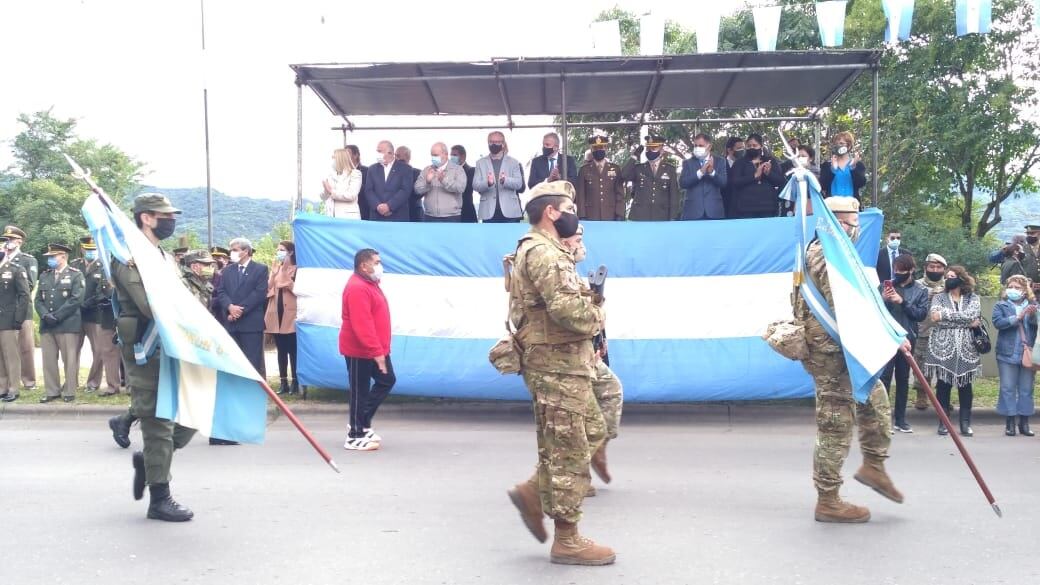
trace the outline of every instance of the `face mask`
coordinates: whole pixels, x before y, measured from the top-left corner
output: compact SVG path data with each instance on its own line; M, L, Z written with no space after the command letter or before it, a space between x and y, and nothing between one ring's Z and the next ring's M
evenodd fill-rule
M895 240L889 240L887 244L888 248L891 250L898 250L902 241L899 239L893 239Z
M287 252L283 250L280 250L276 252L276 260L279 262L284 262L287 256Z
M648 161L652 161L657 159L661 155L660 151L657 151L649 150L647 151L646 152L646 157Z
M809 157L804 156L800 156L796 158L798 162L802 167L808 168L809 164Z
M933 282L937 282L942 279L944 272L939 272L927 271L926 274L927 279Z
M215 270L213 266L206 266L201 269L201 275L206 278L212 278L213 274L214 274Z
M458 156L456 155L452 155L449 159L451 163L452 163L456 165L461 165L460 160Z
M693 150L693 153L696 158L702 159L706 158L707 152L707 147L695 146Z
M738 149L734 151L734 157L739 159L740 158L744 157L746 154L746 149L741 148L743 149Z
M369 276L372 281L376 282L380 282L383 276L383 266L380 264L373 266L373 271Z
M494 155L501 153L504 147L502 144L489 144L489 152Z
M97 252L95 251L85 251L84 253L84 257L87 261L92 262L97 259Z
M894 273L893 275L895 282L900 283L904 283L909 281L912 277L912 273Z
M176 219L172 218L158 218L156 227L152 231L156 238L160 240L166 239L173 235L176 227Z
M584 244L580 244L578 248L575 249L573 253L575 262L578 263L583 262L587 255L587 250Z
M47 263L48 267L52 269L56 269L58 266L58 260L54 257L52 256L47 258Z
M746 149L745 154L746 158L752 158L752 159L760 157L762 153L762 149Z
M443 164L441 158L439 157L431 157L431 165L436 168Z
M1030 245L1035 244L1039 241L1040 241L1040 237L1034 236L1027 236L1026 239L1027 243L1032 244Z
M1009 288L1007 290L1007 296L1009 300L1016 302L1021 300L1024 297L1023 292L1017 289Z
M945 281L945 288L947 291L951 291L960 287L962 283L962 279L958 277L951 278L947 278Z
M547 157L550 157L553 153L555 149L543 147L542 150L543 155Z
M841 145L833 147L834 151L840 156L844 156L845 155L849 152L849 148L847 146Z
M553 224L560 238L565 239L570 237L576 234L579 224L579 218L575 213L563 212L559 218L553 222Z
M592 152L593 159L597 161L601 161L605 159L606 155L606 151L601 150L597 150Z
M236 251L231 251L229 255L230 259L231 262L236 264L240 261L241 257L241 256L240 252Z

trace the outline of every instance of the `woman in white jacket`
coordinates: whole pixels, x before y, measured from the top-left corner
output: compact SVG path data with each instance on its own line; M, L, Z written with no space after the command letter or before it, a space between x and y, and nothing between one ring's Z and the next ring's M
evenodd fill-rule
M347 219L361 219L360 209L358 201L362 185L362 174L353 164L350 152L346 149L336 149L333 155L333 173L323 181L323 191L320 198L324 201L325 216Z

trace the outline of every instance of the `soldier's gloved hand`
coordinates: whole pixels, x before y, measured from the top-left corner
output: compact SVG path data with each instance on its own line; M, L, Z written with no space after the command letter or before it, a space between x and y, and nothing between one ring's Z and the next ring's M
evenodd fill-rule
M642 145L638 145L632 152L633 156L637 159L641 156L644 150L644 146Z
M45 324L52 327L58 324L58 319L52 314L49 313L41 317L41 321Z

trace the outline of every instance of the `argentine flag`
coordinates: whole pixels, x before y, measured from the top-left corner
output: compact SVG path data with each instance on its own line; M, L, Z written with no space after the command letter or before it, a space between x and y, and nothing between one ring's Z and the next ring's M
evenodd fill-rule
M119 208L104 193L96 193L87 199L81 211L96 243L105 274L111 278L111 259L125 263L132 261L139 270L153 317L153 323L140 343L135 345L135 354L140 362L161 348L157 416L197 430L205 436L250 443L263 443L266 426L267 395L258 384L262 379L224 329L184 286L171 261L160 252ZM113 298L113 309L117 311L117 302Z
M899 349L906 336L905 330L892 318L879 294L876 270L865 266L855 246L826 204L820 193L820 185L813 174L802 168L796 168L781 197L796 202L796 229L795 266L802 274L796 274L795 282L799 283L800 291L816 318L833 338L841 344L849 372L854 398L861 403L866 401L880 373ZM805 252L815 235L822 245L834 304L833 311L805 272ZM807 207L811 199L814 216L808 216ZM860 240L871 236L861 233Z

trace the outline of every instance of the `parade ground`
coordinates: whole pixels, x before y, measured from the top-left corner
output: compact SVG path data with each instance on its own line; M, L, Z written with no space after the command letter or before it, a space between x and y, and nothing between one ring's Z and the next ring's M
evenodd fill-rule
M677 584L976 584L1027 583L1040 577L1036 546L1040 533L1040 438L1004 437L1002 419L980 412L968 445L1003 510L1003 520L992 513L950 439L936 436L930 414L913 413L914 435L895 435L889 469L907 502L897 506L850 479L860 461L856 446L847 464L844 497L870 508L874 519L866 525L825 525L813 521L814 494L810 470L814 428L811 408L779 406L632 407L623 420L621 436L608 447L614 481L588 500L581 532L617 549L617 564L605 567L564 567L548 563L549 544L539 544L524 529L505 489L529 475L535 462L534 426L524 406L388 404L375 425L385 442L379 452L342 451L345 417L342 413L302 412L304 422L333 454L343 473L333 473L283 417L271 423L265 446L217 447L199 438L174 457L173 496L196 512L194 521L175 525L145 519L146 501L132 501L130 453L142 443L136 426L130 451L113 444L103 411L65 409L54 415L35 407L5 412L0 420L1 493L0 522L9 545L0 566L0 584L116 583L327 584L350 582L428 584L616 583Z

